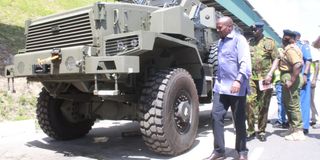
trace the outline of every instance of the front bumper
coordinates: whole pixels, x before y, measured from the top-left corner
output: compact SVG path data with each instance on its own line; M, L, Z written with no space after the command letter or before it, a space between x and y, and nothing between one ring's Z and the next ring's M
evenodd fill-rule
M44 64L39 64L39 58L41 60L50 58L52 51L48 50L35 52L31 52L23 54L17 54L14 58L14 64L6 67L6 77L32 77L54 75L79 74L93 74L116 73L137 73L140 71L139 64L139 57L137 56L91 56L92 48L87 46L78 46L76 47L62 48L60 52L60 56L59 60L46 61Z

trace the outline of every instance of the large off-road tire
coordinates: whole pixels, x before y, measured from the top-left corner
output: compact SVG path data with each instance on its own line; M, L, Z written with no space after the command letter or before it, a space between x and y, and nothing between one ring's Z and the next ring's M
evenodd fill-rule
M150 76L144 87L140 101L140 127L145 143L151 150L164 155L177 155L182 153L191 148L197 133L199 118L198 120L199 110L199 104L197 92L193 79L186 70L179 68L177 69L171 69L158 71L154 75Z
M217 77L216 76L217 73L216 73L218 69L218 48L217 43L219 42L215 42L215 44L214 42L210 48L208 59L208 63L213 65L213 77Z
M37 119L39 124L41 128L48 136L58 140L66 140L73 139L81 137L85 135L90 131L93 124L94 124L94 120L88 119L83 120L76 122L71 122L67 120L67 119L62 112L61 107L65 100L60 99L56 99L49 95L49 93L44 89L43 88L39 95L36 112L37 114Z

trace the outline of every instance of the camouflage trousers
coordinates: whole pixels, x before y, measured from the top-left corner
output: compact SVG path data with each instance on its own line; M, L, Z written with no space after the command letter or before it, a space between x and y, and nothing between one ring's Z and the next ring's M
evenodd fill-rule
M257 80L250 80L250 84L251 94L248 96L247 101L247 108L246 106L247 112L247 125L248 123L247 134L251 134L255 133L255 125L256 121L258 125L258 129L257 133L260 134L265 134L265 130L267 125L268 118L268 114L269 106L272 95L272 89L264 90L265 91L260 91L259 86L259 81Z
M294 129L301 129L302 127L302 120L300 108L300 91L301 81L301 77L298 77L297 79L291 88L286 88L283 84L282 91L282 99L284 106L285 110L287 114L289 125ZM290 73L285 73L281 72L281 81L282 83L285 84L285 82L291 79L291 77Z

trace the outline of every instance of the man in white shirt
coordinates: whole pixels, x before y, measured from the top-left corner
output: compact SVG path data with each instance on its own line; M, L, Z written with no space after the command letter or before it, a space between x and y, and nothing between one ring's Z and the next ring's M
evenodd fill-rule
M310 126L314 128L316 127L317 118L319 115L316 108L315 104L314 99L315 90L318 77L319 69L320 53L319 49L317 49L312 46L310 48L312 58L312 62L310 70L311 74L310 78L311 80L311 119Z
M318 49L320 49L320 36L318 36L318 38L313 42L313 46Z

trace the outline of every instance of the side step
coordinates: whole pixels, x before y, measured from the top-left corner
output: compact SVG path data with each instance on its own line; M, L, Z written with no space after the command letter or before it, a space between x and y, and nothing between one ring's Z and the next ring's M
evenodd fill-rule
M118 89L118 76L117 74L113 74L112 77L114 78L115 82L115 90L98 90L97 77L96 73L94 77L95 83L95 88L93 92L94 95L101 96L115 96L120 94L120 91Z
M119 93L119 90L94 90L93 93L94 95L101 96L114 96L119 95L120 91Z

